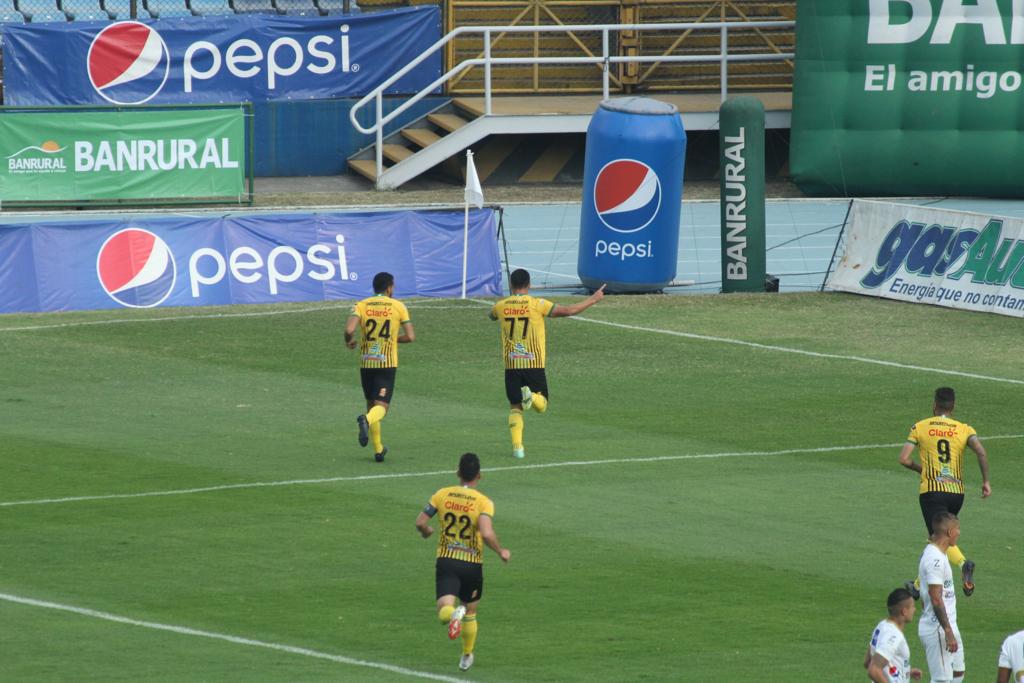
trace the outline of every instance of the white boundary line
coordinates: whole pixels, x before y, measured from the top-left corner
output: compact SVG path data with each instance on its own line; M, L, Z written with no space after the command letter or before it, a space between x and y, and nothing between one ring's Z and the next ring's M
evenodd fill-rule
M736 339L624 324L579 316L570 319L624 329L669 335L691 339L731 344L764 350L781 352L837 360L846 360L890 367L971 378L1020 385L1024 385L1024 380L997 377L940 368L934 368L856 356L816 352L793 348L752 342Z
M326 660L342 664L378 669L401 675L451 683L463 683L469 679L452 677L404 668L399 666L369 661L298 647L206 631L180 626L138 620L105 612L63 604L32 599L4 593L0 593L0 600L30 606L62 611L118 623L160 631L224 641L239 645L262 648L302 656Z
M442 470L287 480L243 483L146 492L22 500L0 502L0 507L53 504L194 494L220 491L345 482L425 477L445 475L453 476L453 469ZM648 463L740 457L825 453L900 447L904 442L881 444L867 444L768 451L745 451L591 460L579 460L494 467L485 468L488 473L498 472L619 464ZM1024 434L986 436L984 440L1023 439Z

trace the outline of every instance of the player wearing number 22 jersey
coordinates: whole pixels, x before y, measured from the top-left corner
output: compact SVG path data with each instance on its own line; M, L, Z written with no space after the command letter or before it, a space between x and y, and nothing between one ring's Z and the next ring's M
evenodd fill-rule
M406 306L392 297L395 281L391 274L383 272L377 274L373 281L374 295L357 303L353 308L345 329L345 341L348 348L353 349L359 346L361 354L360 372L362 387L368 411L357 417L360 445L365 447L372 437L376 462L382 462L387 452L382 442L380 423L386 414L392 400L398 364L398 344L411 342L416 338ZM355 340L358 328L360 341Z
M976 453L982 476L982 497L988 497L992 491L989 480L987 454L976 432L970 425L960 422L951 416L955 407L955 391L948 387L940 387L935 393L932 416L919 421L913 425L899 457L901 465L920 474L919 503L930 536L933 532L933 520L938 513L947 512L958 515L963 504L965 492L963 477L963 453L968 447ZM962 568L964 594L970 596L974 591L973 575L976 563L966 558L959 547L954 544L948 550L949 562ZM915 447L919 452L920 464L911 457Z
M483 552L485 544L498 554L505 563L510 560L510 551L502 547L493 528L494 504L487 496L477 490L481 475L479 458L471 452L461 455L458 471L460 485L443 488L435 492L416 520L416 528L425 539L435 533L429 522L435 515L439 517L439 536L436 556L435 573L437 606L439 620L448 626L449 639L455 640L461 634L463 641L463 652L459 666L463 671L469 669L473 662L475 644L478 631L477 608L483 594ZM456 597L462 603L455 607Z
M524 458L523 435L524 426L523 411L531 409L539 413L545 412L550 398L545 370L546 356L545 318L566 317L576 315L601 300L604 295L604 285L586 299L572 306L563 306L529 295L530 277L526 270L518 269L510 274L509 282L511 295L497 302L490 311L490 318L501 323L502 348L505 370L505 384L506 396L510 404L509 426L514 457Z

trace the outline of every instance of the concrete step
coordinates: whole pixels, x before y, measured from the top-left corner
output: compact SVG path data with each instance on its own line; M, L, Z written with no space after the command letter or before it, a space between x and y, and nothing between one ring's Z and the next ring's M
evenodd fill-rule
M399 144L385 144L382 150L383 156L394 163L398 163L413 155L415 152L409 148Z
M428 129L417 128L402 129L402 135L409 140L421 148L425 148L441 140L441 136Z
M467 124L467 120L455 114L432 114L427 117L430 122L439 127L449 132L454 132Z
M372 182L376 182L376 164L374 160L350 160L348 162L349 167Z

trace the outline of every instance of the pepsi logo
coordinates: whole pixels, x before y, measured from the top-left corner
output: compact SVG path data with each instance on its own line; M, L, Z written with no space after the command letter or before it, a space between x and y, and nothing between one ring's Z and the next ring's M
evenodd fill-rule
M143 23L132 21L123 21L111 24L97 34L90 45L87 57L87 69L90 82L98 94L111 103L123 105L135 105L147 102L160 92L168 77L170 69L170 57L166 43L155 29Z
M176 265L169 247L161 238L149 231L137 228L127 228L116 233L107 239L100 248L97 260L97 273L100 284L112 299L123 306L135 308L147 308L157 306L167 299L174 287L176 279Z
M594 203L597 215L604 225L615 232L628 233L640 231L652 222L660 209L661 193L660 179L654 170L643 162L631 159L618 159L605 164L598 173L594 187Z

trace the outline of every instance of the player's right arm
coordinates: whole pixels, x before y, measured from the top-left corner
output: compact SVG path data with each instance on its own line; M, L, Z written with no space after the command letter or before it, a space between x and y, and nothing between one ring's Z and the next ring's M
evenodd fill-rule
M989 479L989 473L987 453L979 438L976 434L972 434L968 439L967 444L975 453L977 457L983 480L982 489L982 497L985 498L991 495L991 487Z
M899 455L899 461L901 465L917 473L922 473L922 466L912 458L913 452L917 446L913 443L907 441L904 445Z
M891 683L887 673L889 663L887 659L878 653L876 653L869 658L866 664L868 678L874 683Z
M428 503L426 507L420 512L416 519L415 524L416 528L423 538L428 538L434 533L434 529L429 524L430 520L436 515L437 511L435 504L436 493Z
M997 683L1010 683L1010 670L1011 669L999 666L997 676Z
M346 345L349 349L354 349L357 345L356 334L355 334L360 322L360 316L354 311L357 309L353 309L353 312L348 319L346 325L344 333L344 337Z
M502 547L494 529L492 520L489 514L481 514L478 519L477 523L481 536L486 544L505 562L510 561L510 551Z
M943 597L943 584L928 584L928 593L935 616L943 630L946 638L946 649L951 653L955 653L959 647L946 612Z
M555 305L550 312L548 317L554 318L561 317L570 317L578 314L595 304L603 298L606 285L603 285L586 299L578 303L569 306Z

